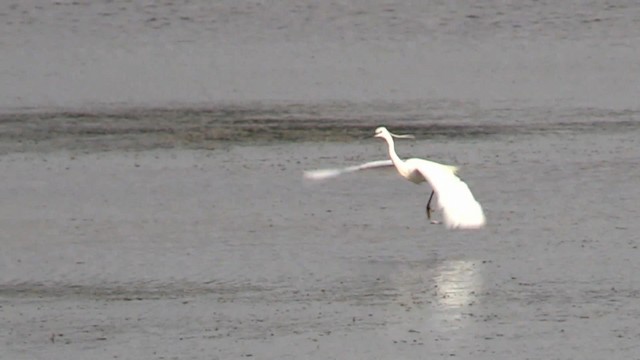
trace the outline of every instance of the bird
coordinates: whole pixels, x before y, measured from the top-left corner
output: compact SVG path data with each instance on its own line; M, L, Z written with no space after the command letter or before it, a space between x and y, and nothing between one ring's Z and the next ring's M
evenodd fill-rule
M427 182L432 190L427 203L426 209L427 217L431 221L431 203L435 193L437 200L437 209L442 210L444 223L448 229L478 229L485 226L486 220L482 207L471 192L467 184L457 176L458 167L418 158L411 158L403 160L397 155L393 138L416 138L412 135L398 135L390 132L383 126L376 128L374 137L381 138L387 142L390 159L373 161L359 165L342 168L310 170L304 172L304 178L312 180L321 180L335 177L344 174L363 170L394 166L400 175L406 179L416 184Z

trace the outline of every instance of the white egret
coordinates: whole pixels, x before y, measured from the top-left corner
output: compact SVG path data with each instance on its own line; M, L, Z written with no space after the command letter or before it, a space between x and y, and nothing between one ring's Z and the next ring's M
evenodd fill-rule
M418 184L426 181L432 189L426 208L427 216L431 220L431 202L435 192L437 198L438 208L442 210L445 225L449 228L470 229L479 228L485 226L485 217L481 205L477 202L466 183L456 176L457 168L418 158L412 158L405 160L400 159L396 152L393 137L400 138L413 138L413 135L398 135L390 133L385 127L380 127L375 130L375 137L383 138L387 141L390 160L380 160L340 169L326 169L307 171L303 175L308 179L319 180L334 177L346 173L375 168L395 166L400 175L413 183Z

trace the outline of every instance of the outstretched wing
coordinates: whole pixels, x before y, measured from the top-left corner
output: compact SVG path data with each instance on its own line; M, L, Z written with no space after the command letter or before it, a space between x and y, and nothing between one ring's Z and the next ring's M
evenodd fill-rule
M372 169L383 167L388 167L393 166L392 160L379 160L365 163L360 165L343 168L322 169L305 171L304 174L304 178L314 180L322 180L335 177L347 173L359 171L359 170Z
M443 213L445 225L449 228L470 229L484 227L486 220L481 206L475 199L467 184L460 179L455 173L455 167L448 166L425 160L419 159L410 159L412 164L422 175L431 186L437 195L438 204Z

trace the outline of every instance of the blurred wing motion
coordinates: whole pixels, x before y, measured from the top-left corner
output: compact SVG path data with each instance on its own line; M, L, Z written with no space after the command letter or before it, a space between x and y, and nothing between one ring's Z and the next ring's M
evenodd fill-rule
M392 167L394 163L390 160L379 160L365 163L360 165L348 167L340 169L335 168L329 169L323 169L304 171L304 178L312 180L322 180L335 177L347 173L355 172L360 170L380 168L383 167Z
M410 159L406 162L420 173L429 184L437 195L438 207L443 211L444 223L448 228L469 229L481 228L485 225L486 221L481 205L475 199L467 184L460 179L456 174L456 168L421 159Z

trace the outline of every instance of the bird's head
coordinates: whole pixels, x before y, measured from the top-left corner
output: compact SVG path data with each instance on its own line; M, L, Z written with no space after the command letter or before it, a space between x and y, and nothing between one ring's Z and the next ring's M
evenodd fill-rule
M386 128L384 127L379 127L377 128L376 128L374 137L379 137L383 138L388 134L390 134Z
M392 137L399 138L406 138L415 139L415 137L416 136L407 134L408 135L400 135L394 134L390 132L385 128L387 127L380 127L376 128L374 137L378 137L382 138L389 139Z

